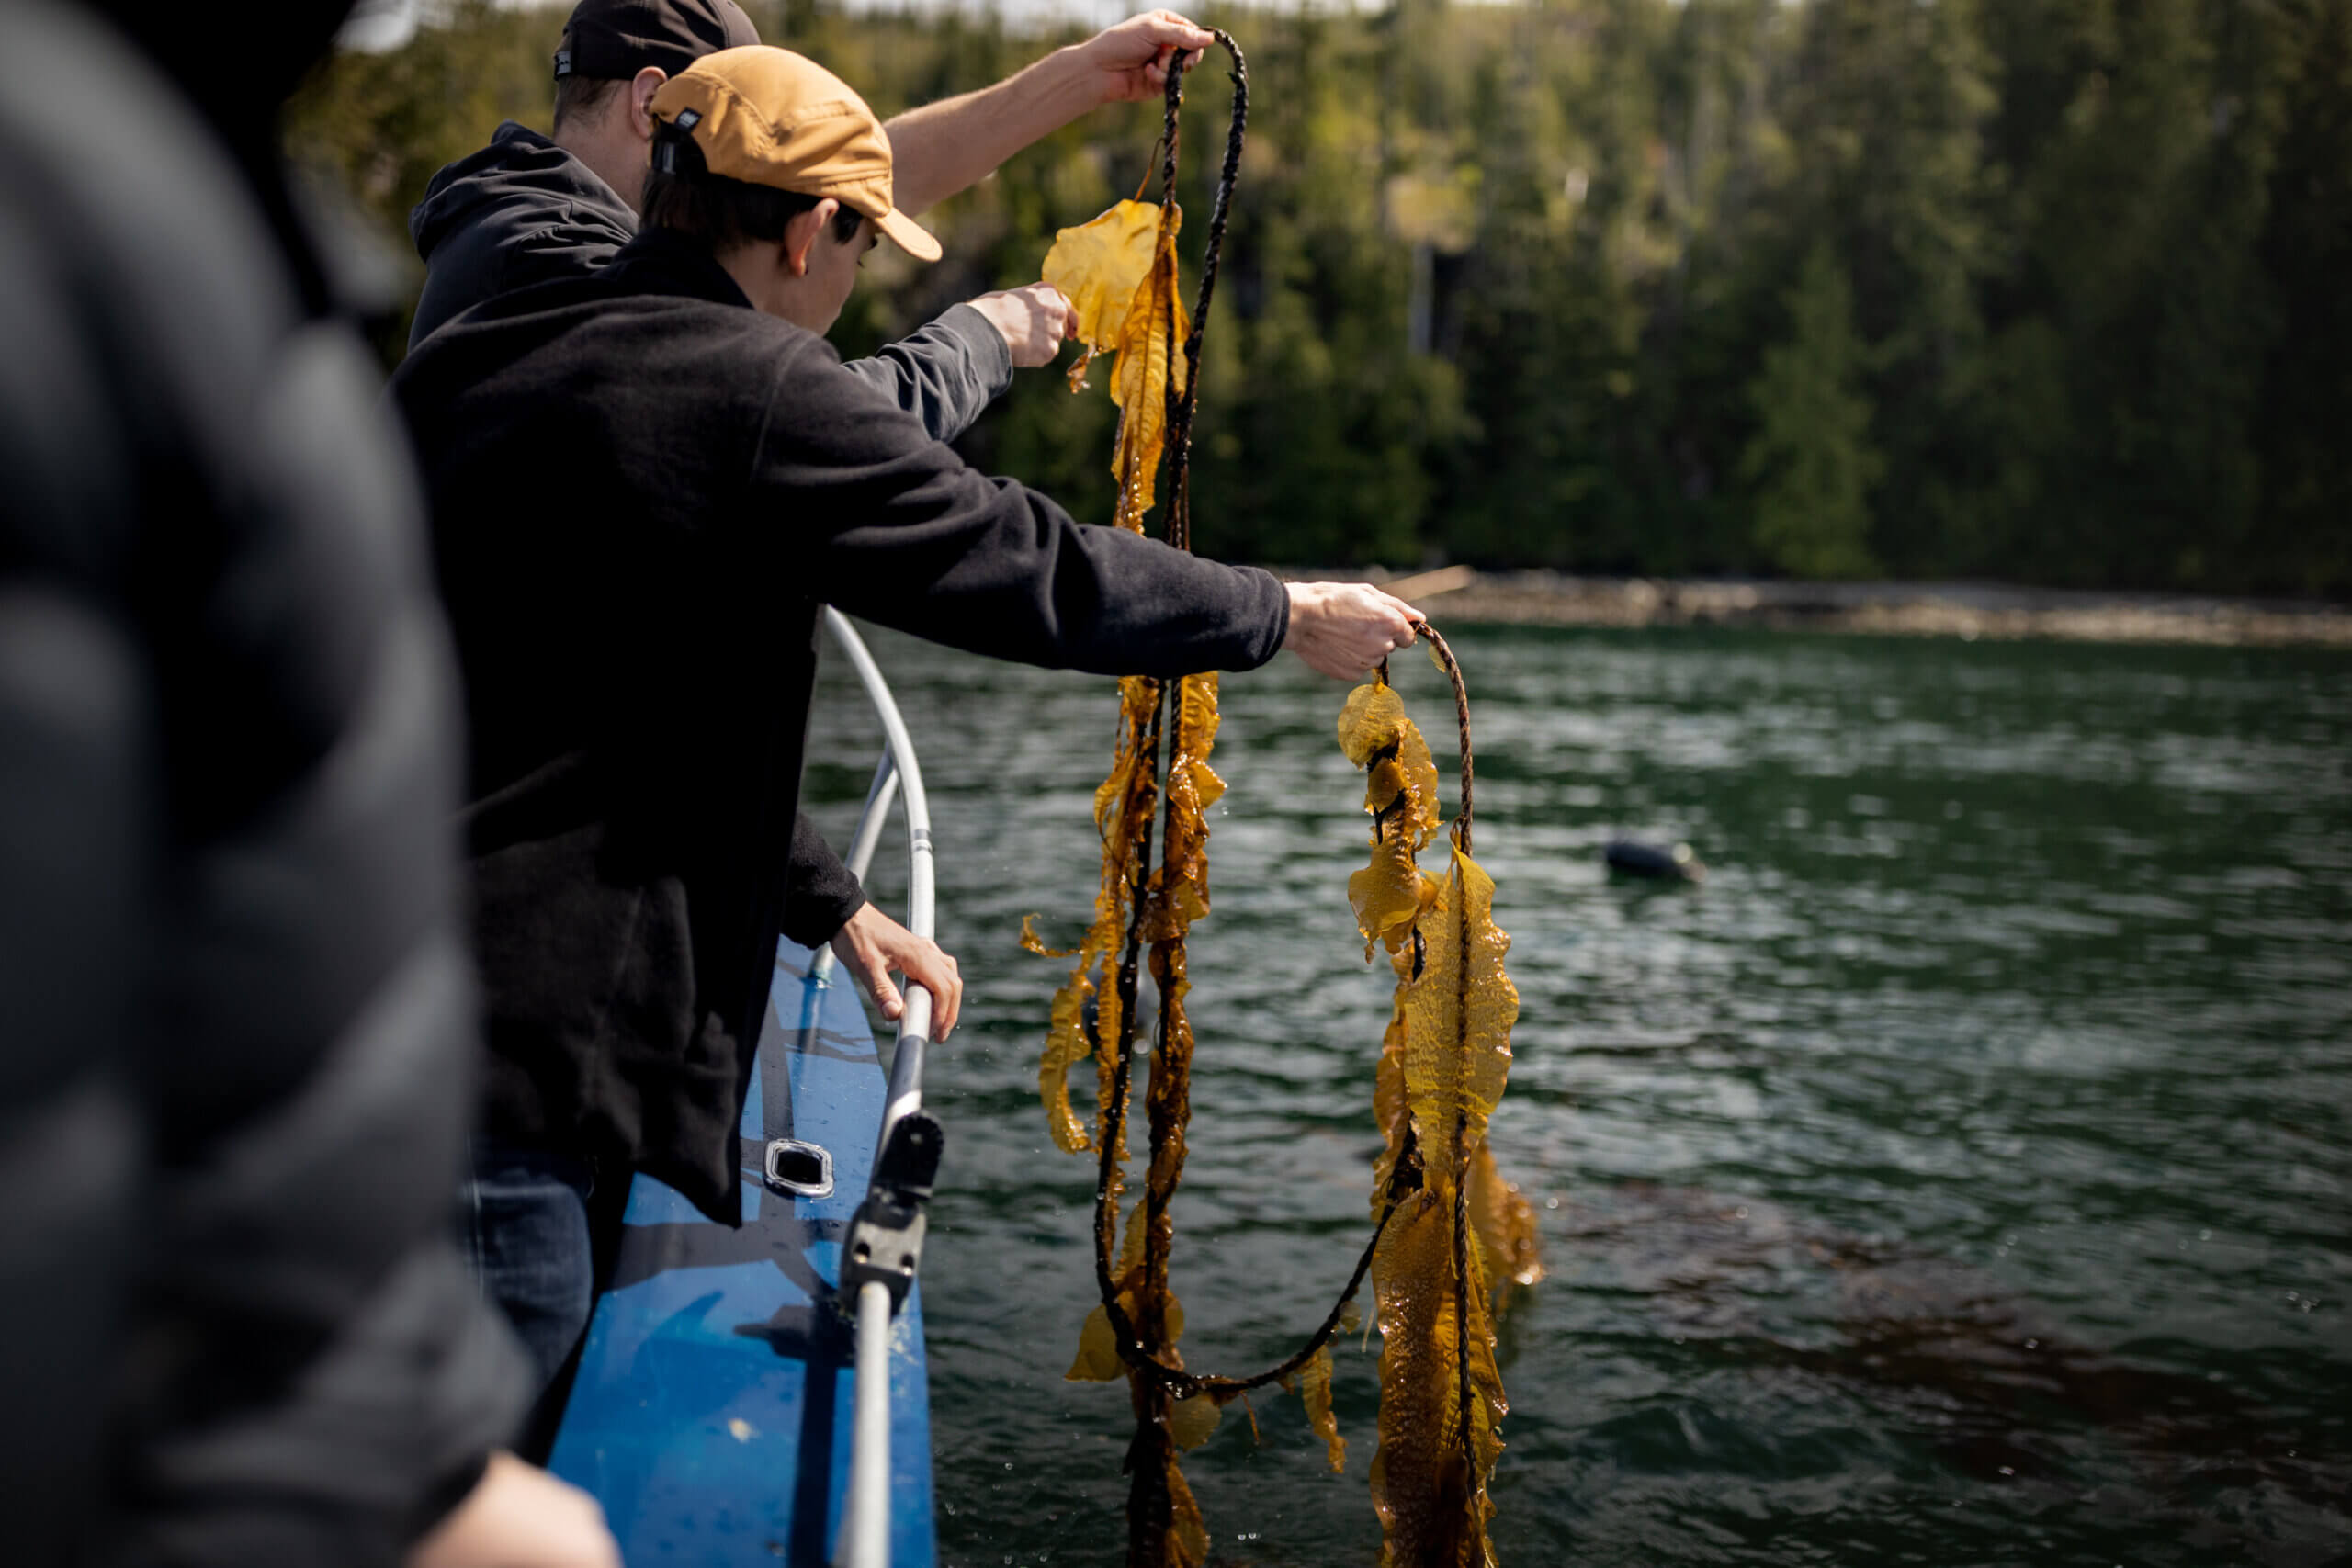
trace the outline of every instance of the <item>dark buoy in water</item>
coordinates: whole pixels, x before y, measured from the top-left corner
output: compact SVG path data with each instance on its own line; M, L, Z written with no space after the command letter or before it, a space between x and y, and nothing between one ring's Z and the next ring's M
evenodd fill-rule
M1678 842L1668 848L1624 840L1609 842L1604 852L1604 862L1611 872L1647 879L1679 881L1696 884L1703 881L1707 870L1687 842Z

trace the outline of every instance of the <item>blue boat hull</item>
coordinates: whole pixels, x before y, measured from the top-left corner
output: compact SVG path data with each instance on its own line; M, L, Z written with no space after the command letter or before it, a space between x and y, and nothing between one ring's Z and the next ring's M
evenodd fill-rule
M831 1303L843 1235L865 1193L887 1090L874 1040L854 988L843 979L823 987L806 978L812 954L788 942L782 946L742 1128L745 1167L757 1167L769 1139L788 1136L822 1146L832 1155L834 1184L828 1196L779 1195L751 1168L744 1172L744 1224L739 1231L709 1223L665 1184L639 1175L631 1190L613 1284L597 1303L549 1468L598 1496L631 1568L667 1564L820 1567L831 1560L848 1483L856 1378L848 1327ZM926 1367L919 1289L891 1325L892 1568L935 1568Z

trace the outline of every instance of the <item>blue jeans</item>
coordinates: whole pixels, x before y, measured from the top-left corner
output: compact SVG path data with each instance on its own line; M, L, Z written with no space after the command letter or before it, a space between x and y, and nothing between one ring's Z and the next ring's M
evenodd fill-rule
M535 1395L551 1386L585 1332L593 1302L594 1273L589 1208L594 1181L590 1165L579 1157L478 1134L470 1143L471 1174L461 1194L461 1250L483 1295L501 1308L529 1354L537 1377Z

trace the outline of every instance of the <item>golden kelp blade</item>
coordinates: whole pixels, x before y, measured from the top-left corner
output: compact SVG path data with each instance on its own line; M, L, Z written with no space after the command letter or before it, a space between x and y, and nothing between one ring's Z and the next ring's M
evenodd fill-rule
M1045 259L1041 278L1069 298L1078 320L1072 336L1097 352L1115 351L1121 344L1134 302L1150 271L1158 247L1161 211L1158 204L1125 199L1086 224L1059 231Z
M1207 1393L1198 1393L1173 1403L1168 1418L1170 1437L1179 1450L1188 1450L1197 1448L1212 1435L1221 1421L1221 1407Z
M1165 846L1155 886L1159 895L1142 931L1147 940L1157 942L1182 936L1190 924L1209 913L1206 810L1222 797L1227 785L1208 762L1219 724L1217 674L1210 672L1181 678L1175 712L1176 726L1170 754Z
M1404 1199L1384 1235L1372 1269L1382 1338L1379 1447L1372 1464L1372 1493L1385 1535L1380 1568L1488 1568L1494 1560L1485 1528L1493 1509L1484 1484L1501 1447L1495 1427L1506 1409L1495 1363L1481 1269L1472 1260L1467 1300L1457 1301L1453 1205L1435 1193L1422 1190ZM1469 1443L1463 1441L1464 1377L1469 1387Z
M1318 1349L1297 1372L1298 1387L1310 1426L1325 1441L1329 1466L1335 1474L1344 1472L1346 1443L1338 1429L1330 1398L1333 1370L1330 1349L1328 1345Z
M1168 1568L1204 1568L1208 1559L1209 1543L1205 1525L1190 1487L1171 1458L1166 1468L1166 1479L1171 1505L1171 1521L1169 1537Z
M1415 863L1411 845L1402 831L1385 831L1373 840L1371 864L1349 876L1348 891L1359 928L1365 940L1365 960L1370 962L1375 942L1385 942L1394 953L1425 907L1425 882Z
M1125 1367L1117 1352L1115 1336L1104 1306L1099 1303L1091 1310L1082 1326L1080 1347L1070 1368L1065 1374L1065 1382L1116 1382L1125 1375Z
M1337 728L1341 750L1359 767L1371 767L1367 781L1366 810L1379 816L1393 811L1400 789L1405 795L1405 818L1410 823L1414 849L1421 848L1439 825L1438 780L1433 759L1419 729L1405 714L1396 692L1381 681L1356 688L1349 696ZM1373 766L1375 756L1395 748L1394 759Z
M1492 922L1492 881L1459 847L1451 847L1452 864L1437 908L1420 919L1418 929L1423 942L1423 971L1405 990L1408 1033L1404 1060L1407 1096L1430 1189L1450 1199L1504 1089L1510 1059L1510 1032L1517 1013L1518 997L1501 964L1510 940Z
M1159 695L1158 682L1131 677L1122 681L1118 750L1110 775L1095 795L1094 809L1103 841L1094 918L1076 952L1076 963L1051 1003L1048 1032L1039 1068L1040 1094L1054 1141L1064 1152L1078 1153L1094 1146L1070 1105L1068 1074L1095 1051L1095 1041L1116 1038L1121 1009L1116 987L1108 983L1132 896L1136 858L1157 806L1157 791L1137 761ZM1099 1055L1098 1104L1106 1103L1113 1090L1109 1052ZM1090 1000L1096 1015L1090 1031L1086 1015Z
M1397 1162L1404 1156L1411 1125L1405 1097L1403 1061L1406 1028L1401 992L1404 975L1400 973L1398 994L1392 1006L1392 1018L1384 1034L1382 1053L1375 1069L1374 1118L1384 1138L1384 1147L1375 1163L1372 1209L1375 1224L1385 1211Z
M1091 1309L1082 1326L1080 1346L1065 1381L1115 1382L1127 1375L1127 1369L1118 1354L1116 1336L1105 1307L1099 1303ZM1146 1204L1139 1199L1129 1213L1114 1279L1120 1305L1132 1325L1137 1310L1136 1288L1140 1282L1147 1229ZM1164 1295L1163 1319L1170 1342L1182 1337L1185 1316L1180 1301L1170 1291ZM1180 1365L1182 1356L1170 1356Z
M1489 1145L1482 1144L1472 1158L1467 1196L1469 1210L1487 1267L1489 1293L1538 1284L1546 1273L1541 1258L1539 1228L1534 1209L1517 1186L1502 1179ZM1507 1298L1495 1294L1495 1304L1498 1311Z
M1143 517L1156 502L1157 473L1166 437L1168 388L1182 389L1182 365L1177 348L1191 329L1178 293L1173 223L1166 228L1148 282L1137 293L1123 333L1111 387L1113 400L1122 410L1112 469L1119 486L1116 522L1139 532Z

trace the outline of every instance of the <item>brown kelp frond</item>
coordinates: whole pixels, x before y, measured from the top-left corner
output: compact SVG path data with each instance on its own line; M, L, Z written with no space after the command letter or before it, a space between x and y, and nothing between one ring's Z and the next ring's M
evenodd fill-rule
M1094 355L1117 352L1123 345L1135 299L1146 282L1158 254L1161 213L1158 204L1125 199L1085 224L1059 231L1045 259L1041 277L1069 298L1078 321L1071 335L1089 351L1069 370L1072 390L1082 389L1089 362Z
M1156 481L1168 434L1170 396L1182 393L1182 362L1176 350L1189 329L1179 290L1175 232L1182 215L1171 202L1168 205L1153 266L1133 303L1111 379L1111 395L1121 412L1112 469L1119 487L1116 522L1140 533L1144 516L1156 502Z
M1119 751L1094 803L1104 850L1095 920L1077 951L1078 965L1055 1003L1040 1087L1064 1147L1073 1147L1066 1075L1090 1051L1097 1061L1095 1260L1100 1304L1087 1320L1069 1377L1105 1381L1125 1371L1137 1424L1128 1452L1128 1568L1192 1568L1205 1562L1208 1535L1176 1459L1214 1432L1222 1405L1268 1382L1293 1379L1335 1470L1345 1453L1331 1410L1329 1338L1347 1321L1390 1218L1385 1206L1345 1289L1308 1343L1276 1367L1247 1379L1189 1372L1178 1349L1183 1316L1170 1285L1173 1201L1186 1159L1193 1033L1187 1011L1189 927L1210 912L1206 815L1226 787L1209 762L1218 723L1216 676L1124 683ZM1083 342L1118 354L1110 391L1122 414L1114 458L1118 525L1139 532L1167 464L1167 540L1189 549L1188 461L1202 339L1240 154L1248 96L1247 69L1231 38L1214 34L1233 61L1233 118L1208 229L1199 299L1188 313L1179 297L1174 201L1182 62L1169 70L1159 205L1127 203L1058 238L1045 275L1073 299ZM1375 761L1375 840L1389 839L1408 859L1437 828L1434 768L1417 735L1398 734ZM1150 1141L1141 1195L1119 1233L1132 1076L1148 1052L1137 1044L1139 975L1148 966L1159 1001L1143 1095ZM1419 1188L1399 1045L1393 1192ZM1376 929L1401 932L1438 895L1415 871L1403 882L1402 918L1378 913ZM1405 953L1418 973L1419 940Z
M1421 849L1439 826L1438 775L1430 751L1418 728L1404 712L1401 699L1384 677L1351 692L1338 725L1340 745L1351 762L1368 769L1365 809L1385 826L1391 816L1400 817L1408 826L1412 848Z
M1164 1561L1171 1568L1204 1568L1208 1559L1209 1544L1207 1530L1196 1501L1181 1472L1171 1461L1167 1466L1165 1474L1169 1517Z
M1419 873L1408 837L1398 828L1375 830L1369 864L1349 877L1348 891L1360 930L1365 940L1365 960L1370 961L1376 944L1385 944L1393 955L1398 952L1421 916L1439 897L1440 886Z
M1072 391L1082 389L1087 366L1096 353L1116 353L1109 391L1122 412L1111 467L1119 487L1114 520L1136 532L1154 503L1158 473L1168 434L1169 391L1182 392L1187 373L1182 346L1192 325L1181 297L1176 245L1182 212L1172 201L1157 204L1123 201L1086 224L1059 231L1043 267L1043 278L1069 298L1080 321L1075 334L1089 351L1070 370Z
M1172 1403L1167 1418L1170 1438L1179 1450L1189 1450L1199 1447L1214 1433L1221 1420L1222 1405L1215 1396L1204 1392Z
M1117 1035L1123 1005L1115 986L1106 983L1125 930L1158 801L1157 773L1141 765L1141 758L1156 726L1159 683L1141 677L1122 681L1119 739L1111 773L1094 798L1096 822L1102 840L1100 877L1092 920L1075 952L1076 963L1051 1004L1047 1036L1039 1068L1040 1095L1056 1145L1070 1154L1094 1146L1070 1104L1068 1078L1073 1067L1097 1053L1098 1042ZM1098 1073L1098 1101L1112 1092L1106 1057L1100 1058L1106 1070ZM1035 953L1046 951L1033 939L1024 921L1024 946Z
M1487 1122L1505 1086L1510 1056L1510 1031L1517 1014L1518 996L1501 965L1510 940L1492 922L1493 882L1458 846L1453 846L1439 904L1415 929L1422 942L1422 972L1405 987L1408 1035L1404 1056L1406 1095L1432 1188L1450 1196L1484 1135Z
M1349 893L1369 960L1376 944L1385 943L1392 955L1437 896L1437 887L1418 871L1416 854L1438 826L1436 772L1426 743L1405 712L1396 693L1382 680L1358 688L1350 695L1337 728L1341 750L1367 772L1365 808L1373 818L1371 863L1350 877Z
M1331 1387L1334 1368L1329 1346L1319 1348L1297 1374L1297 1384L1310 1426L1325 1441L1329 1464L1334 1473L1344 1472L1346 1442L1339 1431L1332 1408Z
M1404 1199L1392 1221L1373 1268L1377 1316L1383 1338L1378 1445L1370 1473L1374 1502L1385 1532L1381 1568L1486 1568L1494 1561L1486 1529L1493 1509L1484 1484L1501 1446L1496 1427L1505 1408L1492 1354L1492 1333L1480 1269L1468 1270L1466 1293L1456 1273L1453 1204L1426 1190Z
M1023 950L1037 956L1059 958L1071 956L1080 952L1078 948L1058 949L1047 947L1036 929L1036 922L1040 917L1035 911L1023 916L1019 944Z
M1515 1287L1530 1287L1541 1281L1546 1272L1542 1261L1538 1224L1534 1209L1519 1188L1501 1177L1490 1147L1482 1144L1471 1160L1466 1202L1487 1267L1487 1283L1497 1312L1507 1306Z
M1374 1115L1384 1139L1383 1150L1376 1158L1371 1207L1377 1220L1395 1201L1394 1187L1400 1160L1406 1157L1411 1143L1411 1123L1405 1095L1403 1055L1406 1035L1406 1022L1401 994L1392 1003L1392 1016L1384 1035L1382 1051L1375 1069Z
M1341 749L1368 773L1366 807L1374 817L1372 865L1350 877L1350 897L1367 943L1385 942L1398 982L1375 1079L1374 1113L1385 1141L1375 1167L1374 1212L1389 1215L1372 1268L1382 1338L1380 1443L1372 1466L1372 1491L1384 1530L1383 1568L1489 1568L1487 1480L1501 1447L1498 1426L1506 1407L1493 1353L1491 1291L1497 1280L1529 1284L1541 1276L1532 1208L1496 1173L1484 1132L1507 1079L1518 997L1501 965L1509 940L1492 922L1493 883L1470 857L1471 761L1466 690L1450 648L1424 623L1417 626L1453 687L1462 764L1462 807L1452 829L1445 876L1435 882L1420 874L1415 853L1437 825L1434 764L1385 676L1351 694L1338 728Z
M1144 935L1152 942L1181 940L1190 924L1209 912L1206 812L1223 795L1227 785L1208 762L1219 722L1216 672L1183 677L1178 684L1170 749L1161 866L1153 874L1150 900L1144 915Z

